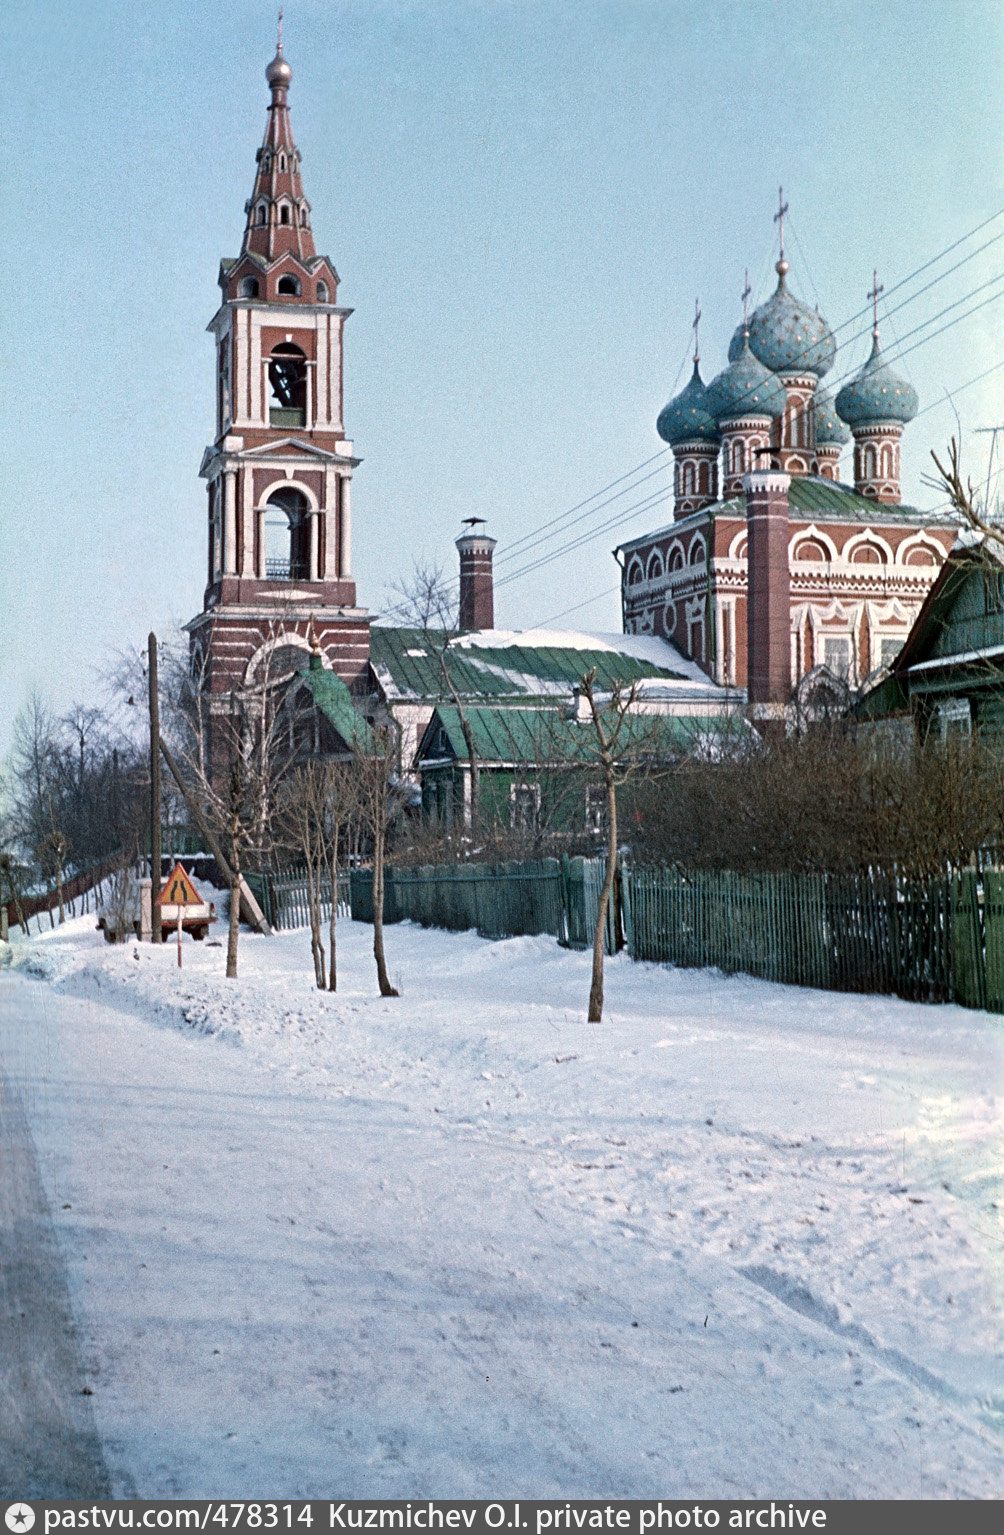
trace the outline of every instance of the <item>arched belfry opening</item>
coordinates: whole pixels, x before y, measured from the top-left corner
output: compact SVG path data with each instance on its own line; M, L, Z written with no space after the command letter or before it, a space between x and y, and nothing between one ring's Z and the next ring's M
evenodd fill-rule
M282 486L267 498L265 510L265 571L267 579L285 579L300 581L309 579L310 549L310 506L305 494L294 486Z
M274 427L304 427L306 423L306 386L307 366L304 351L294 343L283 342L274 347L268 365L268 376L271 393L269 405L269 424Z

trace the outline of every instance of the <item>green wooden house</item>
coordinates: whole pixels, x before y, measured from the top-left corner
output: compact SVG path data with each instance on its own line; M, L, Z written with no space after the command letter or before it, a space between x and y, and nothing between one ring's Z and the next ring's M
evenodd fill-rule
M593 726L582 705L562 706L544 702L532 707L476 706L464 710L478 764L481 813L500 827L529 832L550 831L597 834L603 830L607 802L595 759ZM414 764L421 784L423 813L431 821L448 826L467 820L471 799L471 759L460 711L453 705L437 705L419 743ZM669 714L637 711L629 716L621 740L621 756L644 769L663 769L696 752L719 748L726 733L748 729L742 716Z
M910 725L924 738L932 731L942 739L974 732L1004 738L1004 547L991 540L962 536L950 552L886 678L862 698L857 706L858 717L889 729Z

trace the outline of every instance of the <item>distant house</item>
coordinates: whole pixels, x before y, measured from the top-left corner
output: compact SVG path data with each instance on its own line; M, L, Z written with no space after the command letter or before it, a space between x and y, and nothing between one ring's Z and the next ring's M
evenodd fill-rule
M616 683L638 686L638 709L686 718L726 717L742 712L745 693L716 685L698 665L682 656L675 646L659 637L535 630L523 632L491 630L462 633L449 640L442 661L443 638L415 629L374 625L371 634L371 665L377 697L401 731L401 770L411 769L434 711L455 706L451 686L465 709L554 709L558 703L568 705L584 674L594 670L597 690L609 692Z
M860 718L890 726L895 722L911 722L923 737L932 731L943 739L976 731L1004 739L1004 550L991 540L977 540L964 534L951 550L885 680L865 695L856 708Z
M583 699L577 698L568 706L542 701L531 707L475 706L464 710L464 720L455 705L435 707L416 751L415 766L421 785L423 813L435 824L450 826L466 820L471 800L471 763L464 722L473 738L478 767L481 816L498 827L521 831L602 832L606 814L606 797L595 766L593 724ZM641 766L664 767L718 740L725 731L748 729L742 715L657 713L641 709L631 712L621 739L622 757Z

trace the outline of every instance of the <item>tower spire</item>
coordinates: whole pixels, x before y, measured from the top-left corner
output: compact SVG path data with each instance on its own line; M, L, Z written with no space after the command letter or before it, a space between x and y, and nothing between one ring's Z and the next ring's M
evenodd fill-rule
M748 268L744 270L744 287L741 296L743 304L743 335L747 337L749 333L748 310L748 300L751 295L752 291L749 280Z
M252 196L247 206L248 219L241 254L252 252L271 261L289 251L307 261L316 255L309 219L309 205L304 196L300 170L300 156L293 137L287 98L293 72L284 56L283 33L283 13L280 9L278 16L276 55L264 71L271 95L265 135L257 156L258 167Z
M696 370L700 360L699 347L699 324L702 316L699 306L699 299L695 297L695 314L692 326L694 333L694 357L693 359Z

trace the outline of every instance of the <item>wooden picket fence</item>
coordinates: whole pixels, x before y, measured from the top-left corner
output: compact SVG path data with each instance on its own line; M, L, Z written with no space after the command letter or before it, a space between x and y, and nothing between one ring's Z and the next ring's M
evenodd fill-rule
M857 876L631 869L624 883L624 918L629 950L635 958L685 966L714 966L726 972L742 972L784 983L844 991L891 993L916 1000L945 1001L953 997L953 902L948 878L922 881L880 871Z
M884 993L924 1002L951 1001L1004 1014L1004 870L985 866L923 880L880 869L857 875L774 873L742 874L726 871L634 868L621 866L607 925L607 953L625 946L634 959L744 973L783 983L840 991ZM408 920L452 930L474 930L488 939L547 933L570 948L591 945L604 861L566 858L491 865L448 865L386 870L385 922ZM352 917L372 922L372 876L370 870L352 870Z
M247 874L247 881L271 927L277 930L286 930L309 926L309 882L305 868L295 868ZM337 881L337 915L348 917L350 913L350 882L348 870L339 870ZM330 874L322 874L319 884L319 898L322 920L329 920L331 912L332 888Z

